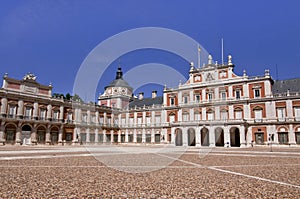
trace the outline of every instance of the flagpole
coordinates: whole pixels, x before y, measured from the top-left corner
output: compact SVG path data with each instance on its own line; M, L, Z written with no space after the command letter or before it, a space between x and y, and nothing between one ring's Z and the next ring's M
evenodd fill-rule
M198 68L200 68L200 54L201 48L200 50L200 45L198 43L198 50L197 48L198 54Z
M221 53L222 61L222 65L224 65L224 48L223 37L221 40Z

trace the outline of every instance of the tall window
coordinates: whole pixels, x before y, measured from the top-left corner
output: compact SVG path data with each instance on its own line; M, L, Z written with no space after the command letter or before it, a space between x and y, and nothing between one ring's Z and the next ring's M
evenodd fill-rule
M160 124L161 120L160 121L160 116L155 116L155 124L158 125Z
M104 121L104 118L102 117L100 117L99 120L100 125L103 125Z
M83 123L87 123L87 114L85 113L83 114L82 115L82 121Z
M139 127L142 126L142 117L138 117L137 120L138 125Z
M8 117L10 118L14 118L16 114L16 106L14 105L9 105L9 113Z
M134 124L134 118L132 116L129 120L129 125L131 128Z
M31 107L25 107L25 117L23 118L28 119L32 118L31 117L32 109Z
M73 118L72 120L72 112L68 112L67 116L67 120L68 122L72 122Z
M96 119L94 118L96 118L95 115L92 115L91 118L91 123L94 124Z
M41 120L45 120L46 118L46 109L40 109L40 118Z
M236 109L235 112L235 119L242 119L242 109Z
M175 105L175 100L172 96L172 98L170 98L170 104L171 106Z
M300 121L300 107L295 107L294 109L295 115L295 119L296 121Z
M149 126L151 125L151 117L146 117L146 125Z
M126 118L121 118L121 125L124 127L126 124Z
M183 113L183 121L189 121L189 114L190 113L187 112Z
M254 112L255 122L262 122L262 109L255 109Z
M286 112L285 109L286 108L277 108L277 113L278 121L285 121L286 114L284 113Z
M257 98L261 97L260 90L261 89L254 89L254 97Z
M228 114L227 110L222 110L221 113L221 120L225 121L226 120L228 119Z
M200 112L196 112L194 115L195 119L195 121L200 121L201 120L201 116Z
M240 99L241 95L241 91L240 90L236 90L236 94L235 92L236 96L236 99Z
M174 123L175 121L175 114L171 114L170 113L169 118L170 123Z
M210 102L213 98L213 93L211 92L209 93L208 94L208 99Z
M209 111L208 113L207 111L207 120L211 121L212 119L213 121L214 117L213 111Z
M111 118L109 116L107 119L107 124L108 126L111 125Z
M185 104L189 103L188 102L188 97L186 96L183 97L184 103Z
M226 92L221 92L221 98L222 100L226 100Z
M195 100L197 103L200 102L200 95L198 94L196 95L195 96Z

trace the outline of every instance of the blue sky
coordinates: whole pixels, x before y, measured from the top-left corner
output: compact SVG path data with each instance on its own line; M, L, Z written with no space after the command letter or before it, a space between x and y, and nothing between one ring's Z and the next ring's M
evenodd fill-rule
M174 0L170 1L154 0L148 1L130 0L88 1L68 0L39 0L17 1L11 0L9 1L1 1L0 14L0 76L7 72L10 77L20 79L28 72L32 72L38 76L37 81L43 84L53 83L53 92L62 93L72 92L74 80L77 72L82 63L87 56L98 44L114 35L127 30L144 27L162 27L178 31L187 35L200 43L208 52L212 54L215 60L221 61L221 38L224 38L224 55L232 54L236 73L241 75L244 68L250 76L264 74L264 69L270 69L272 77L276 80L276 64L278 69L278 79L284 79L300 77L300 1L295 0L283 1L261 1L255 0L249 1L229 0L225 1L221 0L201 1L197 0L183 1ZM171 66L188 76L189 65L186 61L171 53L156 50L147 49L132 52L122 56L119 61L125 72L138 65L154 62ZM107 69L98 86L98 92L103 92L103 88L114 78L119 58ZM145 91L145 95L149 96L152 88L159 89L160 85L150 87L144 86L136 91Z

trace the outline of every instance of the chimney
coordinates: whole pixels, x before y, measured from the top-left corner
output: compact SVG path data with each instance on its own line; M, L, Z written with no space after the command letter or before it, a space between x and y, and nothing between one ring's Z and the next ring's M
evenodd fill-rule
M152 98L156 98L157 96L157 92L158 91L154 90L152 92Z
M139 94L139 100L142 100L144 96L144 94L145 93L141 92Z

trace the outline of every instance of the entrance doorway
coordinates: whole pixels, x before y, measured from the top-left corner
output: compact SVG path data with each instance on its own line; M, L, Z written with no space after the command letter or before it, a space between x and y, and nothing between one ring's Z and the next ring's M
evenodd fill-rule
M178 146L182 146L183 145L182 138L182 130L180 129L176 129L175 132L175 145Z
M209 146L209 131L205 126L203 129L202 127L201 134L201 146Z
M224 132L222 128L220 127L219 127L215 129L215 145L218 146L224 146Z
M238 128L236 127L232 127L230 130L230 139L231 147L240 147L240 132Z
M21 138L22 145L30 145L31 143L31 127L29 125L25 125L22 127Z
M195 146L196 145L196 141L195 130L193 128L189 128L191 129L188 129L188 146Z

